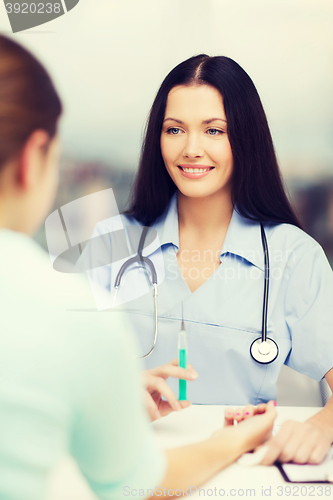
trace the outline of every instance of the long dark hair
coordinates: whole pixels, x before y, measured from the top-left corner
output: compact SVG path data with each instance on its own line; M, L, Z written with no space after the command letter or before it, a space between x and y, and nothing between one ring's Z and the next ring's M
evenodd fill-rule
M145 225L151 225L165 210L173 194L177 188L166 170L160 148L160 138L168 94L172 88L178 85L203 84L216 88L222 96L228 125L228 134L233 156L232 199L233 204L241 215L252 220L273 223L288 223L302 227L286 195L276 157L265 113L255 86L246 72L233 60L224 56L212 57L201 54L179 64L167 75L158 92L151 109L146 129L138 173L134 185L130 207L125 213L132 216Z
M47 72L40 62L27 50L12 40L0 35L0 169L10 159L18 154L33 131L43 128L48 134L51 140L57 130L57 121L62 111L62 107L59 97Z

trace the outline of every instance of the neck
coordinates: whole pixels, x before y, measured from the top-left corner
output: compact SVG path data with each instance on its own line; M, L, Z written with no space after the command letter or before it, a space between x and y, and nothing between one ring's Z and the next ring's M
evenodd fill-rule
M25 205L22 207L19 199L13 198L3 197L0 191L0 229L9 229L15 231L29 233L26 229L25 219L26 207Z
M1 210L1 206L0 208L0 229L9 229L15 231L19 231L19 224L15 223L15 221L8 213L8 212Z
M35 231L34 221L38 208L36 204L36 198L38 201L38 192L31 186L25 185L20 176L17 160L12 160L1 167L0 178L0 228L25 233L31 235ZM29 178L33 178L32 174Z
M231 200L230 195L218 193L205 197L187 197L178 191L178 211L179 225L180 227L189 229L194 228L202 234L220 230L228 227L233 211L233 206Z

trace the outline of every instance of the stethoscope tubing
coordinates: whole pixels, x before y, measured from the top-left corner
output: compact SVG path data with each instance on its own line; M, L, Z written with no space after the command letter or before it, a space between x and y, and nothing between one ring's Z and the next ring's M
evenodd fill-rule
M270 274L268 245L264 228L262 223L260 223L262 244L264 255L264 261L265 267L263 304L262 321L262 336L251 343L250 354L255 361L261 364L268 364L275 360L278 354L278 347L275 341L267 337L267 324L268 306L269 284ZM150 228L146 225L142 231L136 256L132 257L123 263L116 277L114 287L115 291L114 300L114 305L116 299L117 293L121 283L122 278L126 269L137 263L144 267L148 266L151 274L151 282L153 287L154 307L154 315L155 323L153 343L149 352L139 358L146 358L152 353L155 348L157 337L157 325L158 321L157 304L157 275L155 267L151 259L142 255L144 243L148 232ZM274 351L272 355L265 359L265 355L259 352L257 347L264 342Z
M268 305L269 283L270 274L269 261L269 257L268 246L266 237L264 229L262 223L260 223L261 231L262 242L264 253L265 272L264 283L265 283L264 288L263 306L262 321L262 342L265 342L267 338L267 321Z

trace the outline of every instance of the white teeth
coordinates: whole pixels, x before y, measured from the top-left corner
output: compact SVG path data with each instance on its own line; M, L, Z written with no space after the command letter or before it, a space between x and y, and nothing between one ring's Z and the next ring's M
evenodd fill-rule
M201 168L203 169L195 168L182 168L183 171L189 173L202 173L207 171L211 169L209 168Z

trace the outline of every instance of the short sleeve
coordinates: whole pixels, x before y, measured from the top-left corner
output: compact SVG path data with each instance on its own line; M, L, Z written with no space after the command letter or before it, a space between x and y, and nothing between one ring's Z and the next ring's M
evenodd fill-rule
M318 381L333 367L333 272L321 247L317 244L299 260L291 272L285 296L285 319L291 336L292 344L291 352L285 362L288 366Z
M154 441L153 432L149 425L148 418L142 402L142 388L135 360L136 353L124 319L120 314L112 315L112 335L110 335L111 320L104 321L108 313L99 313L100 320L94 321L94 335L82 336L80 357L83 361L83 379L80 383L77 414L73 424L72 443L72 453L94 492L103 500L123 498L126 488L135 489L154 488L163 477L166 465L166 458Z

